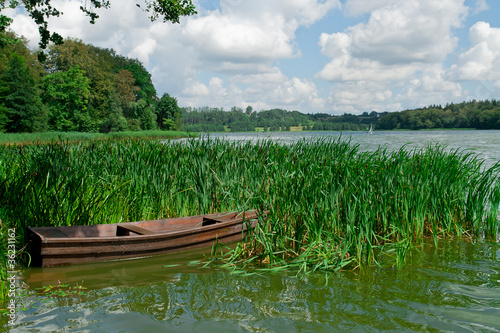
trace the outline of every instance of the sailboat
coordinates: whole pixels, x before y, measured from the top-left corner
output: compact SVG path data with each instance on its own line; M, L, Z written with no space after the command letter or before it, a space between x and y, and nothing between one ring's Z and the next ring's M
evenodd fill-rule
M370 124L370 128L368 132L368 134L373 134L373 131L372 124Z

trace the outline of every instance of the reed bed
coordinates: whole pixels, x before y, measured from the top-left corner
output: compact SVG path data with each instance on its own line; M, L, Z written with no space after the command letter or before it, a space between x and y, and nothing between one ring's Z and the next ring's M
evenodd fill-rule
M347 140L331 138L303 141L287 145L266 140L257 142L232 142L209 138L160 143L151 141L125 140L84 141L76 143L59 143L22 146L0 146L0 216L2 228L15 227L21 249L26 226L37 226L112 223L256 208L268 212L268 220L260 222L248 240L224 256L225 265L242 267L255 266L274 270L295 268L302 272L368 265L378 262L380 255L391 256L396 264L402 264L410 245L426 237L496 237L498 233L498 210L500 199L499 163L487 169L474 154L463 151L447 151L442 147L429 145L426 149L364 152Z
M0 144L24 145L29 144L52 143L57 141L62 142L75 142L89 140L106 139L113 138L117 139L130 138L144 139L149 138L165 139L182 138L193 136L197 136L197 134L175 131L148 130L146 131L127 131L121 132L99 133L77 132L54 132L32 133L0 133Z

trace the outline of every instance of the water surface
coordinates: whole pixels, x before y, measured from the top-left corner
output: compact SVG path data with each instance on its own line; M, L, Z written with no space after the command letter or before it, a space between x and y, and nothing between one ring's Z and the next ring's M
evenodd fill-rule
M84 277L90 274L96 277L86 280L87 295L79 297L63 297L56 299L35 300L33 304L39 307L22 313L18 324L22 331L33 332L73 331L78 332L215 332L227 331L240 332L270 332L393 331L451 331L455 332L500 331L500 245L493 242L473 243L461 240L439 241L437 247L431 242L422 243L413 251L409 263L400 270L390 267L369 269L362 272L338 272L313 274L304 279L298 279L289 274L243 275L212 267L205 269L201 263L178 260L179 266L170 266L176 260L165 256L122 262L104 263L53 269L53 276L44 282L56 282L53 278L65 276L67 282L72 283L79 280L78 270ZM37 275L50 274L50 270L37 268L26 271L25 276L28 282L32 280L32 286L43 284Z
M206 254L198 251L180 254L122 261L54 268L26 268L21 275L30 288L30 296L25 297L22 302L29 309L18 312L19 318L13 331L30 332L316 332L372 331L459 332L500 332L500 244L496 242L456 240L442 240L437 243L424 242L412 251L407 264L400 270L387 265L354 272L349 271L312 274L303 279L294 278L293 272L257 275L235 274L231 271L210 266L206 267L200 262ZM500 131L376 132L372 135L358 132L334 132L238 134L211 134L231 140L252 140L267 139L294 142L300 139L326 135L349 138L363 150L374 150L381 146L394 150L406 144L411 149L438 143L451 149L467 149L476 152L490 165L500 160ZM86 295L54 297L36 296L33 289L59 283L72 285L82 284L88 289Z

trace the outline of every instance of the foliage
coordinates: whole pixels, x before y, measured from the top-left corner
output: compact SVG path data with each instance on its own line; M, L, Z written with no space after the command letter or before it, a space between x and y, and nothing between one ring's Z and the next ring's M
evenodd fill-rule
M473 100L469 102L464 102L457 104L449 104L444 107L435 105L423 108L398 112L388 113L384 115L377 121L377 129L410 129L414 130L440 128L464 128L487 129L500 129L500 103L495 100L491 100L479 101Z
M225 132L225 130L224 125L220 124L193 124L189 125L185 125L183 126L183 130L190 132L202 132L206 133L215 132Z
M88 289L83 286L83 281L81 285L77 283L73 287L68 284L63 284L58 280L58 284L54 286L50 285L44 286L36 289L40 294L45 296L52 297L60 297L81 296L86 294L84 290Z
M136 61L130 61L132 62L124 67L126 70L130 71L135 79L135 85L140 88L135 91L136 100L144 99L147 103L148 106L154 106L157 102L156 90L152 82L151 75L144 67L140 62Z
M163 17L164 22L170 21L174 23L179 23L180 16L187 16L192 15L197 13L193 4L191 0L158 0L154 1L146 1L146 11L151 13L150 19L153 21L159 17Z
M255 127L251 122L243 121L237 121L230 124L231 133L232 132L255 132Z
M200 129L209 132L224 131L224 125L229 127L232 132L251 131L255 131L256 127L270 128L275 131L284 130L290 130L291 126L307 125L310 123L307 116L297 111L288 111L280 109L264 110L259 112L253 111L253 107L247 106L245 113L241 108L233 107L230 111L226 112L222 109L205 107L197 108L181 108L184 129L195 130Z
M23 7L24 9L38 26L38 28L41 38L39 43L40 49L46 49L49 43L62 44L64 39L56 32L50 32L48 25L48 20L52 17L59 17L62 13L53 6L54 1L46 0L25 0L21 1L13 0L9 0L8 7L13 8ZM175 23L179 23L180 17L197 14L191 0L152 0L154 1L145 0L145 10L150 13L150 18L153 21L161 17L165 23L169 21ZM90 23L94 24L98 16L94 9L106 8L110 8L110 1L106 0L92 0L79 7L90 19ZM12 19L2 14L0 14L0 33L4 32L8 26L12 23ZM8 0L0 0L0 13L5 8L5 4ZM2 39L0 41L3 45L13 39Z
M105 121L100 131L105 133L112 132L116 132L125 131L128 129L128 125L127 121L123 115L123 111L120 105L118 96L114 95L110 97L109 110L108 118Z
M16 132L33 132L45 130L47 119L47 114L46 110L43 106L32 74L29 70L23 57L13 54L8 68L4 73L1 79L2 85L0 88L0 116L4 127L7 131Z
M197 108L181 108L185 129L199 128L203 131L222 131L221 127L216 128L210 125L222 124L231 128L231 131L245 131L250 130L251 126L264 128L264 130L279 131L289 130L293 126L303 126L306 130L323 131L367 131L371 124L375 129L382 130L407 129L415 130L426 129L454 128L500 129L500 103L495 100L473 101L447 105L443 107L435 105L423 108L398 112L365 112L360 115L344 114L340 116L322 113L310 114L303 114L297 111L288 111L280 109L264 110L256 112L247 107L247 113L237 107L225 113L222 109L205 107Z
M119 69L115 77L115 89L120 99L121 105L128 105L135 101L135 93L141 90L139 87L135 85L135 79L133 75L129 70L123 69Z
M6 38L15 40L15 42L7 44L0 48L0 77L9 68L9 64L14 54L22 57L26 60L26 64L36 82L45 74L45 70L39 61L35 53L29 48L28 44L28 40L21 36L16 36L16 34L10 31L6 31L8 32L0 33L0 38L3 38L2 35Z
M180 130L182 126L180 109L177 104L177 98L172 97L168 94L164 94L161 98L159 102L156 110L158 119L158 126L160 129L171 130Z
M49 109L50 115L50 119L49 124L52 129L60 131L86 131L91 132L96 131L96 126L95 121L89 113L88 106L88 101L90 93L90 88L89 83L84 71L80 70L79 66L72 66L66 71L61 71L50 74L44 77L42 81L43 92L42 96Z
M128 119L135 119L139 120L140 128L144 130L152 130L157 129L157 125L156 120L157 117L153 110L153 106L148 106L146 101L144 99L138 100L140 101L130 103L128 108L124 109Z
M118 130L153 130L163 125L163 119L158 119L156 110L158 99L150 74L138 60L117 55L114 50L101 48L85 44L79 40L67 39L63 45L51 45L48 52L48 57L42 66L35 55L31 53L27 47L27 42L21 38L18 43L0 49L0 60L6 60L0 63L0 132L37 131L45 130L95 132L101 130L106 132ZM175 100L173 119L170 114L163 116L173 121L165 128L180 129L181 120ZM34 100L28 103L20 103L22 98L29 100L28 95ZM10 89L14 83L21 86ZM20 69L25 77L21 80ZM11 104L16 97L18 102ZM29 116L36 112L36 117Z

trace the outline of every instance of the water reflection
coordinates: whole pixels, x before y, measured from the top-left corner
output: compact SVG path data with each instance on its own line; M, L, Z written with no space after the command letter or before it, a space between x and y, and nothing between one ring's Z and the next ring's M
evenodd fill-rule
M232 275L227 271L201 268L184 264L175 269L160 267L156 261L145 261L143 267L137 266L135 270L156 271L158 280L147 283L129 266L126 273L135 276L133 281L118 286L101 281L102 290L92 288L82 300L53 301L22 314L19 326L24 331L132 332L155 331L237 332L270 331L277 332L369 330L411 331L500 331L500 248L498 243L473 243L462 241L440 241L437 248L431 243L424 243L412 252L409 264L400 270L389 267L368 269L362 272L340 272L329 274L316 274L300 280L286 274L271 274L263 276L250 276ZM100 268L104 273L107 269L105 264Z

